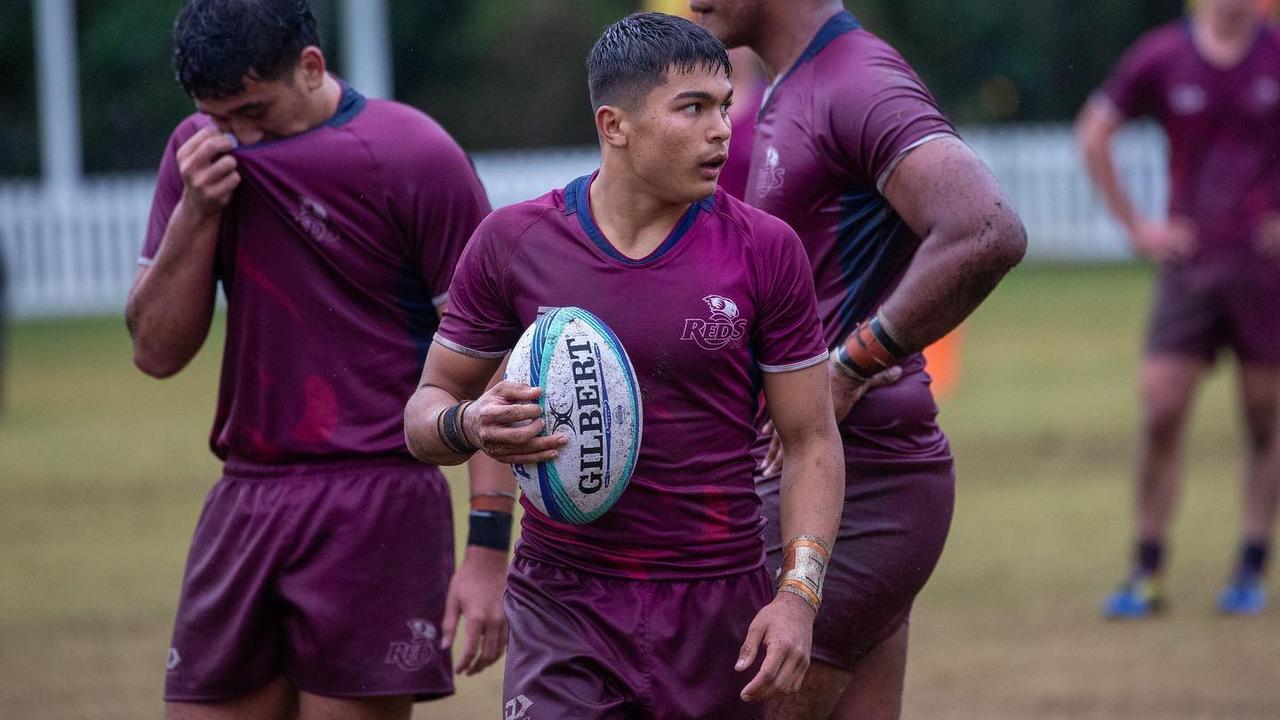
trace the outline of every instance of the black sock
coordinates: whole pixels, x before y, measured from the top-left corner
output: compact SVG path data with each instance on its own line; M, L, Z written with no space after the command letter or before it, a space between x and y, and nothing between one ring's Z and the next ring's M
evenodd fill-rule
M1256 575L1261 575L1265 569L1269 552L1269 543L1265 541L1256 541L1248 540L1243 543L1241 548L1240 567L1241 574Z
M1163 542L1159 540L1142 540L1137 543L1135 550L1135 558L1138 572L1147 576L1155 576L1160 574L1162 570L1164 549Z

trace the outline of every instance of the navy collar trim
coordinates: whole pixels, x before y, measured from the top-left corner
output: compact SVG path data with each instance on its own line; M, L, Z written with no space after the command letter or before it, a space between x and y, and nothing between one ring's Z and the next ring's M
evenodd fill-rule
M832 42L842 35L862 28L861 23L849 11L841 11L826 21L788 71L775 83L759 113L760 118L771 104L778 88L794 73L801 67L811 61L818 55Z
M303 137L322 128L340 128L353 120L364 110L367 101L365 97L345 82L340 80L342 91L339 104L334 114L323 123L296 135L280 138L265 140L252 144L239 146L238 150L244 151L273 146L297 138Z
M342 82L343 92L337 110L331 118L323 125L336 128L347 124L362 112L367 102L364 96L348 84Z
M618 251L602 233L591 214L589 195L589 188L599 171L577 178L565 188L565 211L568 216L576 214L583 230L599 249L611 258L627 266L641 266L653 263L672 250L689 231L697 219L699 211L711 211L714 206L715 193L692 204L677 223L668 236L656 249L644 258L636 259L631 258Z

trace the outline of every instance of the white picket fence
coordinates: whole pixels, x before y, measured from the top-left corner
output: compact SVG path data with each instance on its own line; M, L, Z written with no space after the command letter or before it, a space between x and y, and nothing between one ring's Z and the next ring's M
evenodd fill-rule
M145 230L153 185L151 176L113 176L89 180L70 193L47 193L35 182L0 181L0 248L7 264L10 308L18 318L118 312L136 268L136 256ZM971 128L963 134L1000 180L1026 224L1031 239L1030 256L1037 260L1109 261L1130 257L1125 242L1090 186L1069 127L1059 125ZM476 166L495 207L535 197L595 168L597 153L589 148L476 154ZM1167 196L1166 143L1157 129L1147 126L1124 131L1116 143L1117 162L1138 206L1149 213L1159 213Z

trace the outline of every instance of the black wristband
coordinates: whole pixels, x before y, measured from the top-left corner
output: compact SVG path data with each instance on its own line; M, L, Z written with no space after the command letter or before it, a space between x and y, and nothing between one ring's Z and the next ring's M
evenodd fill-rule
M443 410L438 421L438 427L441 432L441 438L451 451L461 455L469 455L474 453L479 449L471 444L460 429L459 416L463 404L459 403Z
M875 337L888 352L897 360L901 360L907 353L888 332L884 327L879 312L869 322L870 328Z
M838 368L858 381L863 383L867 382L870 377L865 370L857 365L851 358L847 348L844 344L837 346L832 355L832 360Z
M469 516L469 526L467 546L473 545L506 552L510 544L513 520L511 514L492 511L470 511Z

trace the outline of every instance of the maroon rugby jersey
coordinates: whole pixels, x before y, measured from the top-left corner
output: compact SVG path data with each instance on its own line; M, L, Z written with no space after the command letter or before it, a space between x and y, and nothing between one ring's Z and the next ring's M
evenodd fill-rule
M240 147L234 151L242 181L224 215L217 248L216 271L227 297L227 334L211 447L222 460L273 463L407 454L402 429L403 405L416 386L428 345L437 325L436 305L444 301L455 263L468 237L491 208L468 158L442 128L420 111L389 101L369 100L346 85L337 113L323 125L295 136ZM156 254L183 187L175 156L178 147L212 120L196 113L175 129L162 161L141 261L147 265Z
M828 345L833 347L874 311L897 283L920 243L880 193L888 177L906 151L932 139L955 133L909 65L891 47L867 31L846 11L828 20L790 70L773 84L760 112L755 132L748 202L788 222L800 235L814 269L817 294Z
M634 365L643 399L643 441L631 483L610 512L589 525L562 525L526 504L518 555L596 574L649 579L684 579L725 575L755 569L763 563L760 502L753 485L752 424L762 392L762 373L796 370L822 362L827 356L817 315L810 266L792 229L719 190L690 207L665 241L646 258L635 260L620 254L602 233L591 214L588 191L593 175L539 198L498 210L482 223L461 258L450 292L450 306L435 339L445 347L478 357L501 358L544 308L578 306L600 317L619 338Z
M775 82L761 109L756 128L748 202L788 222L801 237L814 271L819 308L828 347L833 347L875 311L897 285L921 242L881 195L886 181L906 153L931 140L954 135L954 130L910 66L894 49L866 30L846 11L833 16L818 32L791 69ZM865 431L873 432L885 449L909 458L949 456L945 438L935 422L936 406L924 378L905 378L898 383L869 391L841 424L847 462L855 466L867 451ZM917 354L902 361L904 371L911 375L924 369L923 357ZM768 436L760 436L755 451L760 457L768 446Z
M1126 117L1152 116L1164 127L1170 143L1170 214L1188 217L1197 227L1197 254L1201 256L1248 250L1261 220L1267 213L1280 212L1280 28L1270 25L1261 26L1246 56L1231 68L1215 68L1200 53L1193 42L1191 20L1179 20L1147 33L1121 60L1111 78L1103 85L1102 94Z

